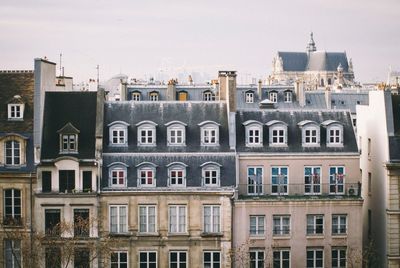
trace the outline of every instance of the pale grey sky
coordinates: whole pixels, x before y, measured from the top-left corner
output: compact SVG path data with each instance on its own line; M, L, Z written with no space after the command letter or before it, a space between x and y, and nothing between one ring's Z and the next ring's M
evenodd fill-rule
M249 0L245 1L228 0L79 0L60 1L56 0L0 0L0 69L33 69L33 58L46 56L50 60L59 63L59 55L62 51L65 75L73 76L75 82L84 81L96 77L96 65L100 64L100 73L102 81L121 72L133 77L148 77L155 74L162 68L195 70L208 72L212 76L216 76L218 69L233 69L241 73L264 78L271 72L271 61L276 51L304 51L309 38L310 31L314 31L314 39L319 50L334 51L346 51L348 58L352 57L357 81L386 81L389 66L400 71L400 0Z

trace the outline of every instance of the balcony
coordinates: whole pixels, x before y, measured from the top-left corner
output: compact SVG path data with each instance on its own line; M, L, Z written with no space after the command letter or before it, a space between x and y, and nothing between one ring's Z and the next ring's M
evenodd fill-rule
M361 198L361 183L337 183L301 184L293 184L289 183L287 184L239 184L238 186L239 198L246 199L251 198L256 199L261 198L268 199L299 198L308 198L312 199L325 198Z

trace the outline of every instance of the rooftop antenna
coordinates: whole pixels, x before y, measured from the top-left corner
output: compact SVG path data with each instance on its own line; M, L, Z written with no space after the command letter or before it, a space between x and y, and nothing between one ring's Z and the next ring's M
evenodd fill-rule
M60 53L60 76L63 76L62 67L62 53Z
M97 71L97 91L99 88L99 67L98 63L96 67Z

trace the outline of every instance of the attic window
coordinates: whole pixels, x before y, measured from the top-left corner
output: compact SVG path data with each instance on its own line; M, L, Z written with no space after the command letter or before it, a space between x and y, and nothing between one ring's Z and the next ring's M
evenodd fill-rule
M277 103L278 98L277 97L278 93L277 95L277 92L273 91L269 93L269 100L273 103Z
M320 130L319 123L318 125L315 121L305 120L298 123L302 131L302 144L305 148L306 147L320 146Z
M220 169L221 165L218 163L214 162L208 162L201 165L202 169L202 186L209 187L216 187L220 186Z
M8 104L8 120L22 120L23 118L24 108L24 104L19 104L11 103L13 104Z
M201 145L204 146L218 146L219 144L219 124L213 121L204 121L199 124L199 125L201 129Z
M156 128L157 124L151 121L142 121L135 125L138 127L138 146L155 146L156 144Z
M78 153L78 134L81 132L70 123L67 123L64 127L57 131L59 133L60 137L60 153Z
M132 98L132 101L140 101L141 99L141 93L136 91L137 92L132 92L132 96L131 94Z
M247 121L242 124L245 126L245 134L246 138L245 142L247 147L253 147L262 146L263 144L263 126L260 122L252 120Z
M185 130L186 124L182 122L178 121L172 121L166 124L167 128L168 142L166 143L170 146L185 146Z
M275 120L273 120L265 124L269 127L269 142L270 146L286 146L287 144L287 124L281 121Z
M156 185L156 165L152 163L148 162L144 162L136 166L138 169L138 186L143 187L155 187Z
M159 93L155 91L151 92L150 91L149 97L150 101L158 101L159 99Z
M357 105L361 104L361 101L357 100L356 103Z
M284 94L284 102L287 103L291 103L292 101L292 92L290 91L285 91Z
M252 91L249 91L245 92L245 103L254 103L254 92Z
M109 124L109 141L110 145L127 145L127 129L129 125L128 123L121 121L116 121Z
M344 105L345 103L345 101L341 101L341 104Z
M168 172L168 186L171 187L185 187L186 185L186 169L187 165L183 163L179 162L175 162L168 165L167 164Z
M203 94L203 100L206 101L215 101L215 95L212 91L208 90L206 91L204 91Z

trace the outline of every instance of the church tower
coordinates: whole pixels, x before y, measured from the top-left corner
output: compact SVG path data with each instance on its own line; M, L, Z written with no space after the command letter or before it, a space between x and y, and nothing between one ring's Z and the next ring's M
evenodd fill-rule
M310 40L307 46L307 53L309 54L311 52L315 52L316 50L315 41L314 43L313 36L313 32L311 32L310 36Z

